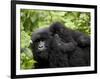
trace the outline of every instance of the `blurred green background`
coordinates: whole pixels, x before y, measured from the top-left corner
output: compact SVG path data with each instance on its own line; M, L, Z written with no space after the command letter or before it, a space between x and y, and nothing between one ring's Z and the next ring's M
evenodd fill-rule
M49 27L50 25L51 24L56 21L58 21L62 22L65 26L75 30L78 30L88 35L90 35L90 18L91 20L90 16L91 16L89 12L82 12L66 11L60 11L40 10L25 9L21 9L20 12L20 16L21 22L20 20L21 36L21 55L20 53L21 59L20 58L21 62L20 65L21 69L30 69L35 68L34 65L34 63L37 63L33 58L32 52L30 48L30 43L31 35L33 31L39 28Z

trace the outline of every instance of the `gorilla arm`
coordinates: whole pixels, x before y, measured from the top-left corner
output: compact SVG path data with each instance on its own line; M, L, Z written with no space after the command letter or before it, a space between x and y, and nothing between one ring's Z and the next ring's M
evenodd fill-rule
M70 42L66 43L62 41L58 34L55 34L53 40L52 44L53 42L53 46L57 46L53 48L56 48L64 52L69 52L75 50L76 46L73 42Z

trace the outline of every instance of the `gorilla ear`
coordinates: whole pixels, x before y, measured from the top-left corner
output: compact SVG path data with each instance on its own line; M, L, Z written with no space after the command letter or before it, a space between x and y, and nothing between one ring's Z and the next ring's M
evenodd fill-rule
M58 34L54 34L56 35L54 36L58 38L60 36Z
M53 35L58 39L60 39L59 35L57 34Z

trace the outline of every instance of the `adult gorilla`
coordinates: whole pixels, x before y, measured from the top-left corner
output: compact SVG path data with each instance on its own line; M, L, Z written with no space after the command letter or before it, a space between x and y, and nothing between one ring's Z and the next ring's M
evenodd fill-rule
M64 67L74 67L85 66L89 66L90 64L90 37L85 35L86 34L80 33L82 32L75 31L65 27L64 25L59 22L56 22L52 24L49 28L45 28L37 30L38 31L33 32L32 37L32 45L31 43L34 59L38 62L35 65L36 68L47 68Z

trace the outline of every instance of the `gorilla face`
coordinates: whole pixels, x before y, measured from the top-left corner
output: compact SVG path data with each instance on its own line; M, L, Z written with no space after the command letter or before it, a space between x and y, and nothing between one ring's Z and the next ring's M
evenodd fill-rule
M49 41L51 37L49 30L46 28L43 29L39 30L41 29L34 31L36 32L33 32L32 37L31 41L32 39L32 45L31 43L33 54L33 56L36 55L35 57L37 57L34 59L38 60L37 59L41 60L45 59L44 60L48 59L48 50L49 46L48 48L49 44Z
M46 50L47 49L45 43L46 45L45 41L40 41L38 45L38 50L41 51Z

